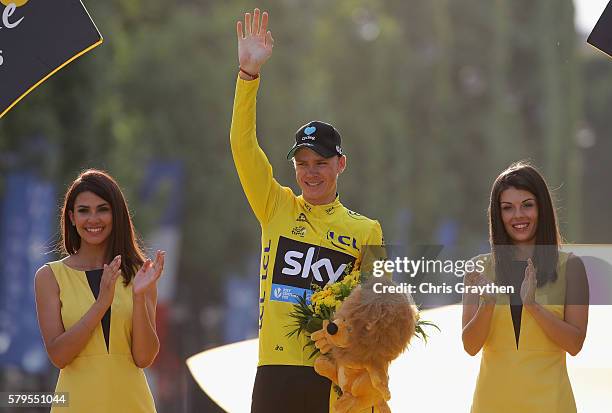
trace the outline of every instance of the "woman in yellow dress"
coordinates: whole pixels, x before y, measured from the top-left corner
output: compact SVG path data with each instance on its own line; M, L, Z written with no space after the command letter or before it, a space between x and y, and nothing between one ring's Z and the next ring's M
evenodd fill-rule
M94 413L98 412L155 413L154 402L142 369L152 364L159 350L159 341L156 333L155 320L157 293L156 284L163 270L165 252L158 251L154 262L145 258L137 240L125 199L115 180L105 172L89 170L82 173L72 184L66 193L61 216L62 244L66 257L61 260L49 263L39 269L35 277L36 304L40 329L50 361L60 369L56 392L68 392L68 407L54 408L50 411Z
M578 257L559 251L560 239L555 212L547 185L537 170L527 163L515 163L500 174L493 184L488 211L491 253L477 258L483 260L485 270L481 273L471 273L465 277L466 285L501 285L514 287L514 294L463 294L463 344L466 352L473 356L482 349L482 358L471 409L471 413L573 413L577 410L566 366L566 352L575 355L581 350L586 335L588 319L588 283L583 263Z

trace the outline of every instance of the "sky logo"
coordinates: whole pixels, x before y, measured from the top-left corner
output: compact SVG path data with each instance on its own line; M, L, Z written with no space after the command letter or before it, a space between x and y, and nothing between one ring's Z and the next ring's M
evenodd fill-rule
M281 298L275 297L275 288L282 287L291 289L293 294L302 296L304 292L311 293L314 284L323 287L328 284L336 282L343 278L348 267L354 264L356 256L337 250L307 243L280 236L273 271L271 299L277 301L284 301L284 290Z
M336 282L343 273L347 266L346 264L340 264L336 270L329 258L323 258L313 262L313 258L315 253L315 247L310 247L306 254L299 251L288 251L283 258L287 266L282 269L282 273L289 276L301 276L301 278L308 278L311 273L315 280L321 282L325 282L329 284ZM324 268L326 277L324 281L324 279L321 272ZM304 259L302 265L302 257Z

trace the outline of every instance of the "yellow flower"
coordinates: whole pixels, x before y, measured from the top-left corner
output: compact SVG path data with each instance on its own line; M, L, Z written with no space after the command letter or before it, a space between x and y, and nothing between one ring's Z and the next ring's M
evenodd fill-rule
M320 302L331 295L331 291L332 290L326 289L314 294L311 299L313 303L314 302Z
M322 315L324 307L329 310L336 311L341 307L342 302L346 297L346 291L352 291L355 287L359 285L360 277L360 273L357 269L347 274L342 280L332 284L328 284L321 288L316 289L311 297L312 308L315 314Z
M359 277L359 273L358 271L354 271L347 275L341 282L343 284L348 286L352 285L355 281L358 281Z
M329 308L335 308L336 301L335 297L331 296L324 298L322 305L323 304Z

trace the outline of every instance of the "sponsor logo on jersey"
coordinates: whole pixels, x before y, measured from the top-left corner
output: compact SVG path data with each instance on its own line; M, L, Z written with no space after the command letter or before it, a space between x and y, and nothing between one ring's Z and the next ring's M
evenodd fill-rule
M309 222L305 214L304 213L300 213L296 219L297 222Z
M325 211L327 215L333 215L335 212L336 211L335 206L332 206L327 208L326 207Z
M282 297L282 295L283 291L281 287L277 287L273 289L273 292L274 298L278 299Z
M353 249L359 252L358 242L356 238L349 235L340 235L335 233L334 231L328 230L327 233L327 238L332 244L337 247L344 250L348 247Z
M347 214L352 218L360 220L366 219L365 217L358 213L354 211L347 209Z
M268 276L270 267L270 260L271 242L269 239L267 245L263 247L262 251L261 266L261 273L260 277L262 282L265 282ZM265 306L264 306L266 298L266 290L263 291L263 296L260 296L259 303L260 310L259 311L259 329L261 330L263 323Z
M292 235L298 236L300 237L304 237L306 232L306 228L302 226L297 226L292 229Z
M315 284L321 287L338 281L344 278L346 267L355 263L355 257L343 252L287 238L280 236L278 245L273 273L271 300L275 301L296 302L296 296L306 295L308 300L312 292L312 285Z

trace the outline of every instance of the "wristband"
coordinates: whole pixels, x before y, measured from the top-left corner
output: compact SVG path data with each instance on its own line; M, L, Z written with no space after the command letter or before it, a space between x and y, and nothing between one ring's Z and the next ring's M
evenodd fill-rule
M258 78L259 77L259 73L258 73L254 75L244 70L243 68L239 67L239 71L240 71L250 77L251 77L251 80L254 80Z

